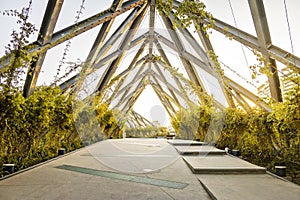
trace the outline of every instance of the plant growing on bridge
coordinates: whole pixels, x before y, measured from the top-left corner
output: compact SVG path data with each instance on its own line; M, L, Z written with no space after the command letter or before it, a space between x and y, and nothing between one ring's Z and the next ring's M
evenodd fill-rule
M190 27L192 24L195 26L196 30L200 30L200 24L196 23L201 19L202 20L208 20L210 23L207 24L202 26L203 31L205 32L210 28L211 28L214 22L211 14L205 10L206 6L205 5L202 1L198 0L185 0L178 3L178 5L174 5L174 1L172 0L156 0L157 9L159 10L160 14L165 13L168 17L171 12L172 12L175 18L174 20L175 22L174 26L178 27L180 26L186 28Z
M126 129L127 137L134 137L153 138L159 136L166 137L168 133L168 129L165 127L148 126L146 127L142 127L130 128Z
M32 1L29 1L29 5L20 11L16 10L7 10L1 13L4 15L18 17L17 23L19 26L19 31L13 30L11 37L10 43L5 47L5 56L0 60L0 64L5 68L0 74L0 90L1 90L7 93L12 91L12 89L16 90L21 86L20 82L22 82L22 78L26 72L25 70L30 63L35 59L29 52L28 50L30 47L28 38L37 30L33 24L29 22L29 15L32 3Z
M59 88L47 86L37 87L34 93L26 99L22 95L22 88L23 78L28 65L36 58L28 50L32 48L29 44L29 37L36 31L35 26L28 22L31 0L28 7L23 9L21 12L12 10L3 12L3 14L17 16L18 20L17 23L20 24L20 32L13 31L11 42L6 48L6 56L0 61L2 66L5 66L0 75L0 167L4 163L12 163L16 164L17 169L22 169L57 156L58 148L63 147L67 151L71 151L82 146L82 140L78 135L74 126L72 102L74 97L70 94L66 96ZM118 132L114 117L107 105L103 104L104 109L97 109L98 119L106 131L112 127L114 131ZM4 172L0 170L0 177L4 175Z
M299 179L300 175L300 163L298 162L300 157L300 108L299 100L300 94L299 86L295 85L294 89L290 91L285 102L279 102L271 104L272 111L268 112L261 109L254 109L247 113L237 109L232 108L228 108L226 112L226 117L225 126L219 139L217 144L219 148L225 148L226 146L232 149L239 149L242 154L242 158L261 166L267 167L269 170L274 171L274 164L283 164L287 166L287 172L289 176L291 176L293 181L300 183Z
M62 93L59 88L42 87L38 87L36 91L30 97L25 99L20 91L18 91L8 95L1 92L0 97L0 108L1 112L0 119L0 125L1 131L0 136L1 140L0 149L0 164L7 163L13 163L17 165L18 169L21 169L56 156L58 148L63 147L68 151L70 151L81 146L81 141L75 131L72 118L72 111L71 100L64 95Z

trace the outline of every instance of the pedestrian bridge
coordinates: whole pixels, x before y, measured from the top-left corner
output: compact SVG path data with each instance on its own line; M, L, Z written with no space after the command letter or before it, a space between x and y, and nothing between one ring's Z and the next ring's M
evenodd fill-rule
M288 94L294 87L299 89L299 78L300 58L296 55L299 50L297 19L289 17L298 14L296 1L270 2L260 0L236 1L205 1L207 8L201 1L183 0L166 1L162 0L82 0L76 8L72 0L51 0L44 2L30 0L29 5L20 12L5 8L2 14L19 17L20 34L6 35L12 43L6 47L0 61L0 100L7 103L21 103L16 106L0 106L12 120L0 119L5 134L1 134L0 158L6 162L11 158L31 163L31 159L39 156L49 149L49 155L64 145L74 149L76 145L85 147L3 177L0 182L0 199L281 199L300 199L300 187L268 171L263 167L257 166L214 146L217 131L223 128L225 117L222 113L227 107L247 113L259 108L267 113L272 111L269 102L283 103L296 97ZM143 111L155 105L158 101L168 117L179 121L186 133L181 140L170 137L166 139L144 134L149 132L147 128L163 125L148 119ZM204 130L192 111L203 108L204 112L210 109L218 111L218 120L212 120L206 130L210 134L203 143L187 139L196 139L196 133ZM59 99L44 105L44 100L55 93L40 96L31 104L29 100L41 85L60 90ZM58 111L67 111L58 115L56 125L50 120L38 130L29 129L35 121L48 119ZM270 139L277 154L286 144L286 138L282 139L279 134ZM12 30L2 31L3 35L16 28L2 19L2 28ZM153 138L120 138L124 126L129 136ZM293 119L292 128L298 133L299 118ZM28 22L31 11L38 30ZM94 110L103 115L99 126ZM21 92L16 101L10 101L10 97ZM19 118L33 121L20 121L17 128L14 122ZM30 107L26 115L20 115L26 106ZM48 114L43 115L38 112L46 107ZM185 110L189 114L187 122L183 120ZM62 104L70 98L73 104ZM293 132L284 128L288 136ZM57 103L65 105L66 109L61 108ZM23 152L22 158L14 155ZM28 38L32 33L37 39ZM273 7L282 12L274 12ZM69 20L75 14L75 20ZM274 138L280 141L274 144ZM259 130L257 135L263 136ZM155 117L161 117L159 112Z
M284 199L295 200L299 199L300 193L300 187L288 181L266 171L266 169L249 163L224 151L200 142L184 140L148 139L127 139L108 140L94 144L45 162L3 178L0 182L0 199L7 199L92 199L181 199L230 199L234 200L247 199L269 199L280 200Z

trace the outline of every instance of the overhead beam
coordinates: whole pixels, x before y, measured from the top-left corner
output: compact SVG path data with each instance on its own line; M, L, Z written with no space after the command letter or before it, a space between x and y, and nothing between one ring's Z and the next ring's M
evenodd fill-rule
M95 27L120 15L133 8L135 8L141 6L145 3L146 0L131 0L123 3L119 10L115 12L110 8L95 15L79 22L66 28L59 31L54 34L53 35L52 40L51 40L49 45L39 47L35 50L41 50L53 47L82 33Z
M123 84L127 77L134 68L134 67L136 64L138 59L144 51L145 50L146 42L144 42L138 51L135 55L133 59L130 64L126 70L126 73L123 74L120 80L115 88L113 93L111 97L112 98L114 98L119 90Z
M250 111L251 110L251 106L249 104L243 97L241 94L236 92L235 94L235 98L240 100L241 101L241 105L243 106L246 111Z
M156 93L158 97L159 97L161 101L164 101L166 105L166 108L167 106L169 110L170 109L173 114L176 112L176 111L173 106L169 99L172 99L163 89L159 83L153 75L152 77L156 83L157 84L151 84L150 82L150 84ZM172 115L169 111L170 116L172 116ZM179 104L176 105L179 107ZM174 100L173 101L174 103Z
M228 82L229 89L230 88L236 91L244 96L248 99L252 101L252 102L268 111L271 111L270 107L257 96L234 81L228 78L224 78L226 79L224 80Z
M53 33L51 40L45 44L41 44L43 43L42 39L36 41L24 47L31 53L41 53L75 37L76 36L93 28L122 14L131 9L136 7L143 6L146 0L130 0L125 2L124 2L120 8L117 12L112 11L111 8L108 9L90 17L77 23L63 29L57 32ZM0 71L4 70L9 62L9 55L1 58L0 61Z
M139 117L138 119L138 116L134 114L132 114L131 117L131 119L135 121L137 125L138 123L138 126L142 126L145 125L142 120L141 121Z
M167 94L159 83L157 79L153 76L152 77L155 82L155 84L152 84L152 87L154 87L159 91L158 95L159 93L165 100L168 104L172 111L173 112L175 113L176 112L171 102L170 103L170 98L174 104L178 107L180 107L179 101L178 103L171 97Z
M90 71L91 72L84 74L87 75L95 71L95 69L98 69L104 65L112 59L115 59L118 54L119 56L119 51L115 51L115 52L107 56L99 61L98 61L97 65L94 66L94 70ZM80 77L80 73L78 73L66 81L61 84L60 83L60 88L63 90L68 87L75 84ZM148 33L145 33L137 38L131 42L130 47L131 48L135 46L141 42L145 42L145 41L147 38ZM126 71L129 72L129 70ZM107 58L111 58L109 59ZM125 71L124 73L126 73ZM121 73L120 75L122 75Z
M163 74L163 73L157 63L154 63L154 66L165 83L166 83L168 82ZM173 88L168 87L168 85L165 86L168 88L168 89L173 98L178 105L179 103L179 101L177 97L172 89ZM173 77L174 79L177 77ZM183 86L179 86L177 87L181 87ZM168 63L168 58L167 61Z
M148 0L148 2L150 5L150 12L149 29L149 57L152 58L153 54L153 47L154 33L155 17L155 9L156 3L155 1L157 0Z
M148 8L144 6L139 9L139 12L137 17L136 17L124 39L122 42L121 46L120 44L120 49L122 52L120 56L112 62L103 75L98 85L98 89L96 89L100 92L103 90L105 85L107 85L110 80L110 79L115 72L117 68L117 67L121 62L125 55L129 47L130 43L134 36L140 24L146 13L147 9L145 8Z
M145 89L144 80L145 76L140 82L135 91L130 95L128 95L128 97L131 96L130 97L121 110L123 110L127 109L126 112L130 111L136 101L144 90Z
M212 58L208 56L208 61L207 65L210 66L211 66L214 76L215 77L216 77L224 95L229 106L233 108L235 108L235 104L231 95L226 88L227 86L224 81L222 75L221 75L217 66L218 64L220 67L218 60L212 60ZM214 54L214 50L212 45L208 37L206 35L208 34L204 31L203 26L203 25L204 24L200 23L200 30L197 30L198 35L203 44L206 51L207 52L213 52ZM195 24L195 21L194 22Z
M112 18L112 19L107 21L103 23L99 32L88 55L86 59L87 67L89 67L93 65L96 59L96 57L99 53L104 41L106 38L115 19L116 18ZM122 4L124 0L114 0L111 7L111 10L115 12L119 9Z
M138 70L137 72L130 83L122 88L123 89L120 89L122 85L120 85L118 89L117 87L115 91L114 90L114 95L112 95L109 101L110 102L115 98L119 96L119 95L123 93L123 96L120 98L123 99L131 88L134 83L142 76L143 76L147 74L147 70L145 68L145 62L143 57L140 61L144 61L139 63L141 64L138 65L142 65Z
M125 109L128 109L127 111L128 111L131 104L132 102L133 97L135 94L135 96L139 94L140 90L144 89L143 88L142 84L142 80L141 80L138 85L138 86L135 91L134 91L129 94L123 99L122 100L121 102L120 100L120 105L117 106L119 110L125 111Z
M182 49L181 54L186 60L188 60L192 62L198 66L202 69L207 72L213 76L215 76L214 71L213 72L212 68L208 67L206 63L201 60L187 51ZM158 33L156 33L156 39L160 41L176 52L180 51L176 48L176 47L174 43ZM162 47L161 48L162 50Z
M105 54L114 46L117 41L122 35L126 33L126 29L127 31L131 25L138 15L140 11L140 8L138 7L136 8L134 8L131 12L123 21L115 31L110 37L103 45L98 48L100 48L96 55L95 56L95 63L98 63Z
M59 86L61 90L65 90L70 87L74 86L76 84L77 80L80 76L79 74L76 75L70 78L66 81L60 84Z
M126 120L126 122L129 126L129 127L133 129L134 128L139 127L139 124L134 120L133 119L132 115L131 117L128 117L130 118Z
M40 45L44 45L50 42L52 37L55 26L57 22L58 17L62 7L64 0L49 0L47 6L42 23L40 30L38 34L38 39L36 40L40 41ZM25 82L23 89L23 97L27 97L31 94L32 94L35 88L41 68L45 58L47 51L45 51L40 54L39 54L37 60L32 63L29 66Z
M153 70L152 75L159 79L159 80L165 84L168 89L176 93L183 99L188 98L187 95L184 90L183 87L178 79L177 80L175 76L173 76L177 86L179 89L179 90L168 81L162 71L161 71L159 66L157 62L154 63L154 64L159 74L158 74L154 71ZM162 64L161 62L160 64ZM176 98L176 95L175 96ZM178 102L179 104L179 101Z
M126 120L126 125L129 126L130 129L132 129L136 127L134 123L132 122L135 120L130 120L132 119L128 117ZM128 120L128 118L129 118L129 119Z
M175 80L176 84L181 92L183 96L179 96L186 100L188 100L187 103L191 102L192 103L193 103L190 99L188 95L187 96L187 92L182 83L182 79L181 81L176 75L172 75L173 79ZM162 61L157 61L158 64L162 66L164 66L164 63L160 62ZM166 69L168 70L171 75L172 73L170 71L170 69ZM168 83L169 82L165 79L166 82L164 83ZM162 77L157 77L160 78L165 76L160 76Z
M234 27L218 19L214 18L214 23L212 28L217 31L241 43L249 47L258 51L261 51L261 47L259 45L257 37L254 36L241 30ZM270 43L267 47L268 53L274 58L280 62L286 65L288 64L293 65L299 68L300 68L300 58L287 51L284 50ZM202 20L200 21L204 24L210 24L209 20L205 19L207 20Z
M124 87L120 90L118 92L115 96L115 98L119 96L121 94L123 94L116 106L120 106L123 102L125 98L131 95L128 94L130 90L131 90L133 85L139 80L144 78L147 75L148 71L144 69L146 68L144 67L140 69L139 70L137 74L136 74L131 83Z
M187 102L185 103L190 103L195 104L188 98L187 93L186 95L184 91L179 91L178 89L168 82L165 82L165 79L161 78L163 77L161 76L155 72L153 70L151 76L156 78L163 83L169 88L171 89L179 96L185 101ZM178 103L182 106L180 103L180 102Z
M173 49L174 49L174 43L171 42L171 41L157 33L156 32L157 38L157 39L161 41L169 47ZM247 90L241 86L238 87L241 90L246 91L248 97L247 98L249 97L249 99L253 100L254 103L258 101L259 101L259 97L258 97L251 92ZM213 76L215 76L215 75L210 69L209 71L207 67L202 68L200 64L199 67L208 73ZM259 103L258 105L264 108L268 109L268 107L267 105L263 103ZM232 80L225 76L225 82L233 82ZM233 107L234 103L233 100L231 99L231 104ZM233 86L232 85L236 86L237 82L236 84L235 82L230 85ZM232 87L234 88L236 88L236 87Z
M207 54L202 48L199 44L199 43L189 31L189 30L180 26L176 28L182 33L182 34L191 47L193 48L198 55L203 61L202 62L206 63L207 67L211 67L210 66L209 60ZM170 16L173 21L176 20L176 19L173 13L170 13Z
M118 76L122 78L123 78L128 75L129 75L130 72L136 68L137 68L142 65L146 62L147 62L148 56L149 55L147 55L143 57L137 61L131 69L129 68L128 68L121 72L116 76Z
M173 113L168 109L171 109L169 104L165 99L163 96L161 96L158 90L159 89L157 89L151 85L154 91L160 100L165 109L170 117L174 115L174 113Z
M171 66L171 64L168 58L160 44L157 39L155 39L155 43L158 50L164 61L165 62L166 62L168 66ZM168 89L173 98L177 103L178 105L179 103L179 102L176 96L173 91L169 88ZM162 74L162 70L161 72L159 65L158 67L157 63L155 63L155 67L159 73L160 74ZM163 75L162 77L165 79L165 78ZM175 79L177 78L175 77L174 77Z
M132 82L127 84L127 85L120 90L119 90L117 95L115 96L117 97L121 94L123 93L123 97L121 98L122 100L124 96L128 95L128 93L132 88L133 85L137 83L136 82L145 77L145 75L146 77L148 73L147 71L143 71L143 73L137 73L134 78Z
M237 89L237 87L239 91L244 91L240 93L244 94L255 103L256 103L260 101L258 97L251 92L247 90L233 81L227 77L225 77L225 82L229 82L232 87L232 88ZM171 42L171 41L157 33L156 34L158 39L164 43L171 48L174 49L174 43ZM265 103L261 102L257 104L265 109L269 109L269 108ZM215 75L212 71L208 71L207 68L202 68L201 65L199 65L202 69L209 73L210 75L215 76ZM208 42L207 44L209 44Z
M157 87L158 91L159 89L160 95L164 96L164 97L168 102L171 106L173 112L175 113L176 111L174 108L173 104L179 108L180 106L181 105L177 102L164 90L163 89L159 83L156 79L157 83L156 81L154 84L151 82L149 83L153 85L153 87ZM152 78L154 78L153 76Z
M102 67L113 59L115 59L119 54L119 52L117 51L105 57L95 66L94 67L92 71L91 71L87 74L85 74L86 76L94 72L98 69ZM77 83L81 76L80 77L80 73L79 73L75 75L59 85L60 89L64 90L69 87Z
M141 35L135 39L131 41L129 49L130 48L132 48L143 42L146 42L144 41L148 40L149 33L147 32Z
M256 50L261 51L261 47L259 45L257 37L254 36L237 28L226 23L216 18L213 18L214 23L212 28L217 31L243 44L251 48ZM286 65L287 64L294 65L299 68L300 68L300 58L287 51L284 50L272 44L268 44L267 49L268 49L268 53L274 58L280 62ZM199 19L200 23L207 24L211 24L211 20L207 18L205 19ZM173 1L175 7L179 6L180 2L176 0Z
M182 63L190 79L198 86L199 86L201 90L204 90L205 88L201 80L195 70L192 64L186 59L185 58L182 53L183 52L185 51L184 47L181 42L178 35L177 36L176 30L175 30L173 25L174 25L170 18L167 17L165 13L162 13L161 16L165 25L166 25L169 34L174 42L175 45Z
M149 125L152 126L154 125L147 119L140 114L133 110L131 110L130 115L133 115L134 116L139 120L143 122L145 127Z
M273 75L268 76L269 85L271 94L271 97L280 102L283 100L281 91L280 86L280 82L277 69L276 62L270 55L268 52L268 46L272 43L267 20L263 2L262 0L248 0L249 5L251 12L257 35L258 39L258 42L261 48L261 52L263 56L265 59L265 65L269 70L272 74Z
M236 101L239 106L240 104L240 108L241 107L247 112L251 110L251 107L250 106L241 95L234 90L229 90L228 92L230 93L233 98L234 96L234 98Z

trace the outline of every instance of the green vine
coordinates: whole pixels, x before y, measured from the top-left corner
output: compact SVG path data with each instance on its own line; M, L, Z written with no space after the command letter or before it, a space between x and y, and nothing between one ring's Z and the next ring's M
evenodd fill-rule
M274 165L286 165L289 178L296 183L300 184L300 164L298 161L300 157L300 119L300 104L299 100L300 92L296 85L292 93L293 98L288 98L284 103L280 102L275 102L269 106L271 106L271 112L267 112L261 109L253 109L247 113L237 109L229 108L226 111L226 119L224 128L217 144L219 148L223 148L227 147L241 150L242 158L257 165L267 167L268 170L274 172Z
M184 86L179 88L188 106L187 108L179 108L179 111L175 115L171 117L171 124L174 129L176 133L176 137L187 139L198 139L202 141L205 140L211 142L216 141L219 134L223 125L222 123L224 117L223 112L218 109L214 104L213 98L193 82L185 78L182 74L178 72L178 68L174 68L163 61L161 57L157 56L154 56L155 61L161 62L164 66L164 70L168 70L172 75L174 77L180 81ZM199 105L190 102L187 92L189 91L197 95L199 99ZM210 128L210 134L207 133ZM210 124L213 123L213 126Z
M268 76L273 76L273 73L270 71L271 63L266 61L266 58L259 52L255 50L253 50L253 54L255 55L258 62L258 64L250 66L250 70L252 71L252 79L254 79L259 75L264 74Z
M168 135L168 129L165 127L147 126L148 127L144 127L130 128L126 129L126 137L132 138L130 137L138 138L136 137L150 138L154 138L158 136L165 137Z
M1 13L4 15L18 17L17 23L19 26L19 31L13 30L11 37L10 43L5 47L5 58L1 62L2 66L7 65L6 69L0 73L0 89L7 93L9 92L18 90L22 85L20 84L24 81L22 78L26 71L25 69L29 67L27 66L35 59L28 51L30 47L28 38L37 30L35 26L29 22L29 13L32 5L32 1L29 1L29 5L20 11L16 10L7 10Z
M173 0L156 0L156 2L157 8L161 15L163 13L169 16L171 12L174 14L175 20L175 26L178 27L180 26L186 28L190 27L193 23L194 21L194 25L197 31L201 29L200 24L198 24L199 21L208 19L210 23L203 25L202 29L205 33L208 29L212 28L214 21L212 16L209 12L205 11L206 7L204 3L202 1L196 0L185 0L179 3L178 7L174 5Z
M18 17L17 25L20 25L19 32L13 31L10 43L6 48L6 57L0 61L4 69L0 74L0 166L5 163L14 163L17 170L23 169L56 156L59 148L65 148L67 152L82 147L82 140L77 132L77 127L75 127L73 116L74 112L72 102L76 101L72 94L65 95L58 87L45 86L36 88L35 92L27 98L23 98L21 87L23 82L22 78L30 63L35 60L37 54L29 51L32 47L29 43L29 39L30 35L37 31L34 25L29 22L29 13L32 1L30 1L28 6L21 11L13 10L1 12L5 15ZM121 123L117 121L114 113L110 110L108 106L102 102L98 102L98 97L94 102L97 106L95 111L94 106L92 112L95 113L97 122L96 127L100 124L103 132L108 136L116 137L122 130ZM86 137L94 142L100 140L94 134ZM0 178L8 173L0 168ZM86 123L83 123L79 128L87 128ZM77 65L72 68L77 69Z

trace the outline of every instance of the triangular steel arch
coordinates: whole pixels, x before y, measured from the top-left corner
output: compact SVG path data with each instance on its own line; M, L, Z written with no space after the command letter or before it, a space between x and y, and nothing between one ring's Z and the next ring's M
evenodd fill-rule
M207 51L213 51L213 47L203 30L196 30L198 38L187 29L180 27L174 28L174 13L158 13L155 0L113 0L111 7L107 9L58 31L54 32L57 20L64 0L50 0L48 4L37 40L29 45L29 53L39 53L36 61L31 64L27 76L24 88L24 97L30 95L34 90L47 50L98 26L101 26L88 55L82 66L82 73L73 75L59 85L62 90L69 92L74 90L82 81L79 80L101 68L103 69L96 91L105 93L108 88L113 91L105 98L109 104L115 99L120 98L122 109L129 113L134 103L145 86L149 85L160 95L162 103L167 109L169 114L173 115L177 107L183 106L179 99L186 99L191 100L181 89L185 83L169 71L167 66L172 67L172 56L166 51L165 46L178 57L188 80L197 86L203 91L207 90L204 81L203 74L207 73L218 81L218 85L226 99L226 105L222 106L240 107L246 111L251 109L249 102L268 110L268 106L257 95L230 78L219 74L214 63L207 54ZM217 31L230 36L235 40L251 48L261 52L264 57L273 65L273 69L276 69L276 60L285 64L288 63L300 68L300 58L272 44L267 22L262 16L265 16L263 1L257 0L248 0L257 36L252 35L236 28L218 19L213 19L215 22L212 28ZM272 96L277 102L282 100L278 78L275 74L269 79ZM136 35L142 21L147 14L149 17L148 30ZM121 63L129 50L138 48L130 63ZM115 18L125 13L127 14L120 25L113 30L111 27L115 25ZM157 20L166 28L167 38L160 33L159 27L155 27ZM200 18L192 23L202 25L210 23L209 19ZM4 70L9 57L2 57L0 71ZM174 12L182 1L173 0ZM124 64L124 70L117 74L115 70ZM173 82L167 80L168 76L172 76ZM132 84L136 84L140 86L132 89ZM130 75L134 76L132 80L128 82ZM193 48L194 54L186 47ZM206 73L199 73L202 69ZM134 70L137 74L132 74Z

